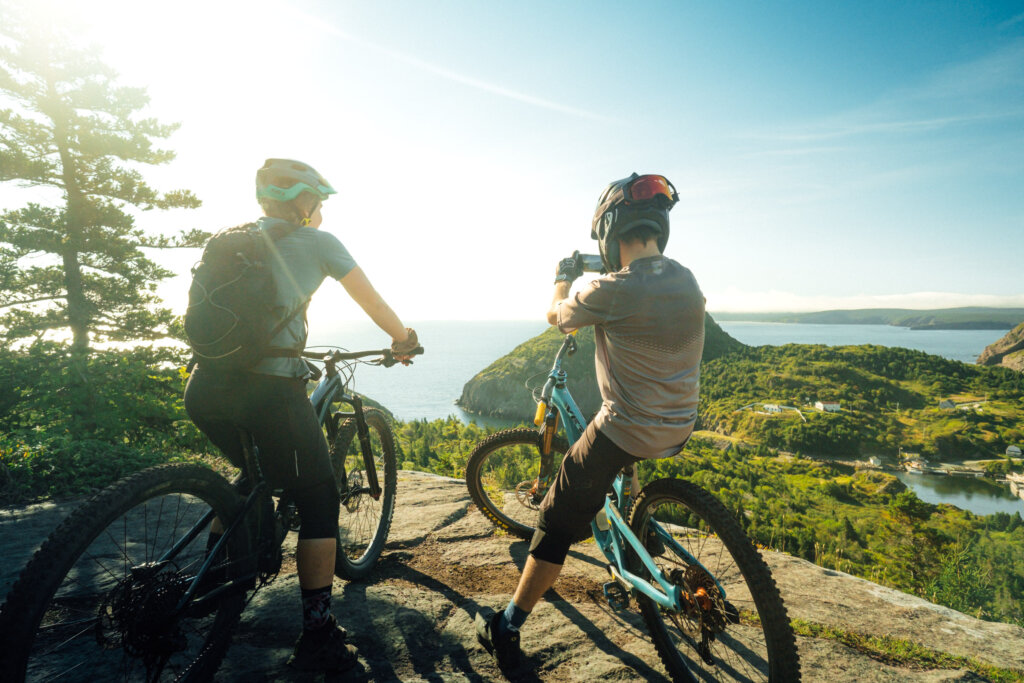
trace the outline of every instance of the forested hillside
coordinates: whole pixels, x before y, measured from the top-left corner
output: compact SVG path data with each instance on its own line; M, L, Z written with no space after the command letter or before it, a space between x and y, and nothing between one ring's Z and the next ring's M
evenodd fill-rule
M541 334L525 342L480 372L467 383L457 403L466 410L479 414L510 419L531 419L536 406L529 390L543 385L556 353L562 343L563 335L552 326ZM570 389L585 415L592 415L600 407L600 399L594 371L594 328L583 328L577 334L579 351L562 362L571 380ZM745 347L742 343L730 336L707 314L705 320L705 343L703 355L704 363Z
M912 350L871 345L836 347L804 345L748 347L731 338L709 318L701 381L700 427L777 448L811 454L845 456L897 453L901 450L953 460L998 458L1008 445L1024 443L1024 375L1003 367L979 367ZM553 327L521 345L474 377L465 387L459 402L465 409L487 415L526 420L532 417L534 404L527 387L541 386L562 338ZM563 364L570 376L570 389L587 416L597 410L600 404L593 366L593 332L580 331L580 351ZM838 401L842 410L827 414L813 409L817 401ZM763 404L792 406L798 410L767 414Z
M860 346L787 345L748 348L705 364L702 369L701 419L703 428L739 436L786 450L825 455L896 454L899 449L950 459L973 459L1001 457L1008 445L1024 442L1024 376L1005 368L970 365L912 350L868 345ZM768 415L756 405L742 410L751 403L790 405L801 410ZM836 413L817 412L812 405L818 401L838 401L842 409Z

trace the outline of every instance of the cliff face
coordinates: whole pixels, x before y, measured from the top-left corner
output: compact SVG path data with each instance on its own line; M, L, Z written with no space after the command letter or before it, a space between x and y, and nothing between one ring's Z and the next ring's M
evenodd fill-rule
M563 335L554 327L523 343L476 375L465 386L457 405L468 411L488 416L520 420L531 420L536 406L528 388L539 389L545 381L554 357L562 342ZM563 365L569 376L569 388L586 418L597 411L601 402L594 369L594 328L584 328L577 336L579 349L576 354L564 360ZM702 359L707 362L745 346L730 336L707 314L705 320L705 345Z
M979 365L1002 365L1018 371L1024 372L1024 323L1021 323L996 342L986 347L977 360Z

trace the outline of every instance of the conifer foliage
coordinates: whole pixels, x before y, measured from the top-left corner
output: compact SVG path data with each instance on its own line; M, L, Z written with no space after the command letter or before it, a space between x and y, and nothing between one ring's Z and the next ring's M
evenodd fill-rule
M50 188L30 193L52 199L0 210L0 336L6 344L42 339L55 333L71 340L71 355L84 362L94 342L158 339L167 335L172 313L159 305L154 286L172 274L148 258L143 249L198 246L203 235L196 231L170 236L152 236L137 226L131 211L199 206L199 200L187 189L161 193L149 186L137 168L143 165L168 163L175 153L155 147L155 142L168 136L177 128L139 115L149 100L144 89L117 85L115 72L101 61L97 50L76 46L74 38L27 10L28 3L14 3L0 9L0 181L23 187Z

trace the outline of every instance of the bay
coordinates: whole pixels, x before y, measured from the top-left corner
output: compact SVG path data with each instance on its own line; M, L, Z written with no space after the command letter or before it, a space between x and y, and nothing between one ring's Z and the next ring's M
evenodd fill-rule
M1018 513L1024 516L1024 501L1011 493L1007 486L998 484L989 480L945 475L923 474L904 472L897 472L895 476L912 490L923 501L934 504L947 503L979 515L986 515L1001 512L1012 514Z
M967 363L974 363L985 347L1001 338L1007 332L1000 330L916 330L886 325L869 325L773 323L742 321L723 321L718 324L728 333L739 341L751 346L770 345L781 345L790 343L809 344L822 344L830 346L872 344L913 349Z

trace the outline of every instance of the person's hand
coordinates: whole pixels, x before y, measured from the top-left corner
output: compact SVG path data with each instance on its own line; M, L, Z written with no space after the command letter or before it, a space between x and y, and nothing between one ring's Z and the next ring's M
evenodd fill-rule
M576 279L582 275L582 268L579 262L575 256L562 259L557 266L556 272L555 283L563 282L567 282L571 285Z
M393 340L391 347L392 355L399 361L405 364L413 357L409 354L419 346L417 335L413 328L406 328L407 338L401 341Z

